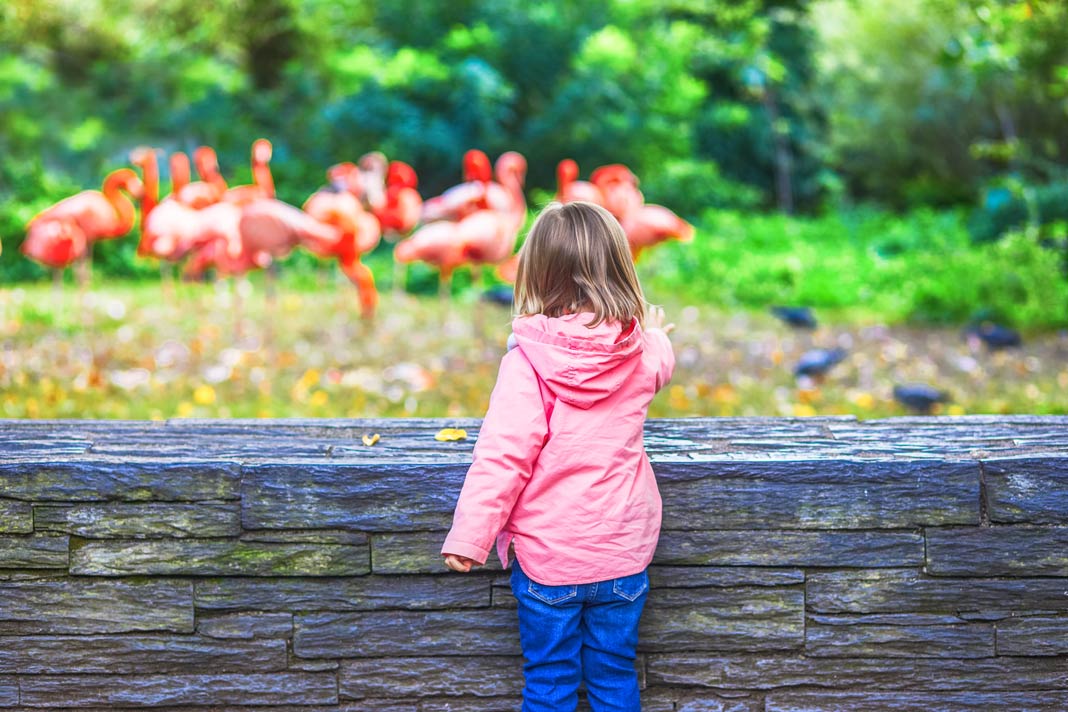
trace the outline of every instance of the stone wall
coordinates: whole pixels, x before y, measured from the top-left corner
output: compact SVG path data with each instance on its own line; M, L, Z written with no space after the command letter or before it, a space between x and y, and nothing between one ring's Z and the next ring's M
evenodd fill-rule
M437 553L469 460L479 421L184 421L162 423L0 421L0 710L155 708L189 711L228 710L415 712L517 710L522 680L513 601L500 566L471 575L448 574ZM900 712L1068 709L1068 417L969 417L950 419L696 419L649 421L646 439L664 498L664 529L654 565L638 660L646 712ZM437 443L432 434L444 426L467 427L469 440ZM367 448L359 436L376 432L382 440Z

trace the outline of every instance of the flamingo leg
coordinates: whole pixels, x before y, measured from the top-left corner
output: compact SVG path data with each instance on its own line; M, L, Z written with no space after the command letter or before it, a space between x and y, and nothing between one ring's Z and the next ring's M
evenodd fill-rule
M162 291L165 304L169 306L176 306L176 297L173 272L168 261L160 259L160 271Z
M233 295L233 339L235 343L240 342L242 335L242 324L243 300L240 291L237 277L231 274L227 280L228 289Z
M393 261L393 268L392 291L394 295L398 295L404 292L407 272L407 265L395 259Z
M266 302L269 314L276 313L277 300L279 267L277 261L272 261L266 270L265 279L265 288Z
M446 304L451 298L451 291L452 270L442 270L439 277L439 299L442 304Z
M363 319L369 320L373 318L379 299L372 271L357 258L350 260L345 260L340 263L342 271L357 288L361 307L361 315Z
M63 313L63 274L64 270L59 268L53 268L53 309L55 314L59 314Z
M82 325L84 329L89 330L90 326L90 312L87 300L87 294L91 278L91 274L89 270L90 258L90 253L87 249L87 252L79 258L75 265L75 272L78 285L78 310L81 315Z

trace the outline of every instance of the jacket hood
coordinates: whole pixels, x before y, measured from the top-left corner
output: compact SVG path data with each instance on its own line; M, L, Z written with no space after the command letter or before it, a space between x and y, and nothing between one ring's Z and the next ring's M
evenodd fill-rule
M541 314L514 318L512 325L515 341L537 373L557 398L582 409L587 409L617 391L639 364L644 345L642 332L636 317L626 328L614 321L606 321L592 329L585 326L596 318L592 312L581 312L557 317L547 317Z

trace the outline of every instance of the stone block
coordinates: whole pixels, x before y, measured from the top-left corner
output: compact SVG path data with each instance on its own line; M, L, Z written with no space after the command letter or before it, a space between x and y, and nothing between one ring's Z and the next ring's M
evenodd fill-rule
M221 641L197 635L158 635L129 634L113 635L23 636L0 646L0 673L16 673L27 675L73 673L129 674L148 673L196 673L208 670L216 672L265 672L286 669L286 644L284 640L242 641Z
M0 568L66 568L68 564L68 556L69 538L65 535L33 534L35 535L22 535L0 536Z
M858 613L877 612L900 613L916 612L961 614L988 611L1022 612L1039 610L1068 611L1068 578L1029 578L1007 579L951 578L931 577L910 569L906 570L809 572L806 585L806 604L809 610L830 613Z
M13 677L0 676L0 707L13 707L19 704L19 696L17 679Z
M650 592L642 619L639 637L639 649L649 651L702 650L741 651L800 649L804 644L804 594L800 587L786 588L744 587L740 588L672 589L655 589Z
M995 527L960 527L932 528L926 530L926 571L934 575L963 576L1068 576L1068 527L1016 526Z
M72 502L117 500L136 501L176 501L231 500L239 498L239 474L237 464L190 458L185 461L126 458L117 459L71 459L49 462L21 462L0 464L0 497L46 502Z
M473 655L468 657L449 657L373 658L343 661L338 674L340 698L420 697L461 693L474 697L519 696L523 687L522 657L486 657Z
M985 657L994 656L994 627L992 623L966 621L954 616L930 614L876 614L872 615L809 615L805 629L805 655L855 658L866 657L947 657L964 658Z
M1068 656L1068 616L1033 616L1009 618L997 623L997 651L999 655L1024 656Z
M199 634L212 638L249 640L259 638L290 638L293 630L292 614L280 612L271 613L265 612L241 612L217 615L198 615L196 629Z
M1048 457L1044 458L1027 457L983 461L988 511L991 522L1057 524L1068 525L1068 457Z
M311 658L334 657L387 657L468 655L519 655L520 651L517 632L518 622L514 611L501 609L473 611L422 612L400 611L358 613L322 613L300 614L296 616L293 648L297 656Z
M650 654L647 663L647 679L650 686L693 686L730 690L769 690L807 686L839 690L862 688L869 691L916 690L946 691L963 690L988 691L1019 690L1068 690L1068 667L1061 658L1049 657L1016 658L1006 657L961 659L949 658L827 658L792 655L747 655L717 656L694 653Z
M872 693L862 692L834 693L810 692L779 692L768 694L766 702L765 712L988 712L995 710L1018 712L1051 712L1068 708L1068 693L1056 691L1036 692L975 692L967 691L934 693L914 692Z
M716 587L777 586L803 584L805 580L805 572L799 569L762 567L714 566L650 566L649 571L650 585L654 588L693 588Z
M144 631L165 631L191 634L194 626L192 583L180 580L98 580L75 578L16 581L0 583L0 635L121 633Z
M447 533L446 531L434 532L388 533L375 534L371 537L372 569L376 574L388 575L399 574L450 574L450 570L445 566L440 552ZM494 549L481 571L503 571Z
M917 532L903 531L847 531L765 530L760 532L739 530L697 531L663 530L653 563L663 565L776 566L847 567L897 567L923 564L923 536Z
M241 532L239 507L237 503L169 503L89 503L69 505L39 505L34 508L34 522L37 530L56 531L88 538L148 538L237 537Z
M979 467L975 461L836 458L811 457L806 459L725 460L714 462L657 463L655 467L664 504L664 529L784 529L801 528L824 529L908 528L924 525L979 524Z
M28 706L77 707L92 705L119 707L139 706L152 707L171 705L228 705L337 704L336 679L334 673L273 672L262 674L214 673L165 675L36 675L19 678L21 703Z
M34 529L32 507L30 503L12 499L0 499L0 533L19 534L25 534L32 533Z
M491 579L483 575L461 576L412 576L394 577L368 576L352 578L215 578L199 580L195 583L195 606L201 610L322 611L350 611L384 609L412 609L416 610L482 607L489 605Z
M71 552L70 573L82 575L115 576L139 574L166 575L322 576L363 575L370 571L368 546L301 543L274 543L220 539L159 539L155 540L91 540Z
M242 520L244 528L312 528L335 527L371 532L406 532L416 530L447 530L469 464L326 465L310 464L256 465L246 467L242 482Z

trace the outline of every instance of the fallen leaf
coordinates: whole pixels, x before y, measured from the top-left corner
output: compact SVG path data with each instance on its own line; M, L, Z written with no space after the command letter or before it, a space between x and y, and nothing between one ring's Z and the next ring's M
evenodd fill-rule
M462 429L452 428L445 428L438 431L438 432L435 436L435 440L444 442L447 441L454 441L465 440L467 436L466 431Z
M376 433L370 436L366 435L366 434L362 436L362 441L365 446L372 446L377 443L380 439L380 434Z

